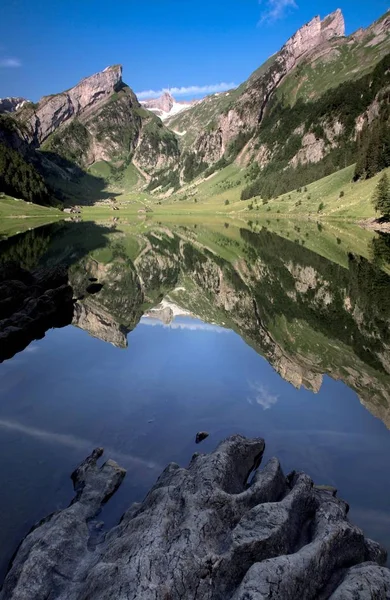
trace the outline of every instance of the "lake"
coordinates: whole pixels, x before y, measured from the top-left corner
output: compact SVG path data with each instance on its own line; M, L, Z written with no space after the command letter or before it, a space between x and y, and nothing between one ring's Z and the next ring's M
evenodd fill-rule
M351 507L351 519L390 551L390 326L389 238L361 230L351 225L279 222L196 222L183 218L175 222L150 220L58 223L30 230L0 241L0 263L16 262L28 271L65 264L76 301L71 324L52 330L0 365L0 557L1 578L21 538L45 515L67 505L74 495L69 474L97 445L105 447L105 455L127 469L125 481L100 515L108 527L114 524L132 501L140 501L170 460L185 466L195 451L210 452L223 438L234 433L266 438L266 459L276 454L286 474L293 469L307 472L318 484L334 485ZM198 446L194 439L197 431L208 431L209 437ZM92 281L102 285L97 294L86 291Z

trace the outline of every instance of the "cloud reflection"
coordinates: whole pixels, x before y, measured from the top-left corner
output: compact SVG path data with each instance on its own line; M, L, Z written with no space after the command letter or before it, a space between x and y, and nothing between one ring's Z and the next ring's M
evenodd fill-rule
M277 403L279 397L271 393L262 383L258 382L249 382L249 388L255 393L247 398L247 399L250 404L256 403L261 406L265 410L270 408Z
M62 434L48 431L25 425L14 421L0 420L0 428L10 431L17 432L31 437L43 442L62 445L74 449L83 451L87 455L95 448L99 446L97 443L84 439L76 437L70 434ZM128 454L119 452L109 447L105 447L105 455L109 458L116 460L121 466L126 465L133 467L140 467L162 471L161 467L152 461L148 461L138 457Z

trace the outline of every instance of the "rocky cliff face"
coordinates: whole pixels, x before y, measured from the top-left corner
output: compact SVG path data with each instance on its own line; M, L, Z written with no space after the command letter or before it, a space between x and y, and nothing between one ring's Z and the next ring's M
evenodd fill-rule
M57 129L73 117L81 116L89 110L96 108L109 98L118 88L122 83L122 65L108 67L101 72L84 79L68 91L42 98L35 109L29 106L23 114L18 115L19 119L23 120L28 130L28 141L38 147Z
M269 67L259 75L254 74L249 80L244 91L230 110L219 116L217 125L211 132L201 133L199 137L194 144L195 151L201 155L206 162L212 163L221 158L226 151L230 142L243 130L252 131L260 124L263 118L265 109L273 93L286 75L290 73L302 59L334 38L344 36L345 30L344 17L339 9L321 21L320 17L316 17L297 31L286 43L270 63Z
M21 97L9 97L0 99L0 113L11 113L16 111L23 107L28 101Z
M174 104L175 100L169 92L164 92L159 98L143 101L140 102L145 108L162 112L170 112Z
M97 303L90 299L86 300L75 304L74 309L72 324L77 327L87 332L92 336L114 345L119 348L127 348L127 332L126 328L115 321L112 316Z

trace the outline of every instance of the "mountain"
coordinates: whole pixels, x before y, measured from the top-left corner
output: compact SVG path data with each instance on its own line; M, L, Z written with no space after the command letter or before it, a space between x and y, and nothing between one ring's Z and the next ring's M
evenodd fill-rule
M3 113L15 112L20 108L29 101L21 97L7 97L7 98L0 99L0 114Z
M388 123L387 106L389 91L390 12L370 26L346 37L343 14L338 10L322 20L317 16L297 31L276 54L271 57L238 88L225 93L208 97L190 109L165 121L168 127L180 134L182 181L190 181L203 172L207 176L233 162L244 168L252 166L250 177L256 182L243 196L247 198L257 194L267 197L285 192L319 178L356 161L359 134L366 124L369 128L381 115Z
M131 164L142 172L146 178L159 169L169 167L179 161L179 150L176 136L164 126L158 117L141 106L132 90L122 80L122 66L109 66L101 72L86 78L67 91L44 97L36 104L28 102L11 114L0 115L0 153L17 151L25 162L29 164L40 174L56 196L66 199L73 196L80 200L85 199L89 190L96 201L96 195L103 192L105 180L87 173L91 167L95 167L95 174L99 174L105 164L118 176ZM25 191L16 187L20 198L31 199ZM16 161L15 155L10 159L7 154L7 163L11 160Z
M141 105L155 114L163 121L165 121L171 117L180 113L187 109L192 107L197 102L177 102L173 96L166 90L159 98L141 101Z
M299 30L238 88L211 96L192 104L177 102L167 91L159 98L140 102L130 87L122 81L122 66L115 65L84 79L69 90L44 97L36 104L26 101L8 104L13 111L0 113L0 191L37 203L76 202L92 202L125 191L143 189L159 198L171 195L187 184L205 178L233 163L243 172L240 194L243 200L258 196L266 200L294 190L357 162L355 178L369 177L390 164L390 11L369 27L346 37L343 15L339 9L322 19L318 15Z

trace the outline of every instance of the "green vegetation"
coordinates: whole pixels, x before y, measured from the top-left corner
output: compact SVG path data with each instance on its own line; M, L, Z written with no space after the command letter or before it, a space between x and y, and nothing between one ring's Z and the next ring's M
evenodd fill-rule
M390 221L390 185L389 178L385 172L377 184L373 198L373 202L375 210L381 214L383 220Z
M358 147L357 162L354 177L356 179L369 178L385 168L390 166L390 109L389 104L390 96L390 92L386 91L386 97L383 94L380 101L385 103L381 105L381 110L380 114L369 127L365 124L358 138Z
M243 190L242 195L243 200L259 195L266 198L276 197L331 173L344 166L354 163L357 145L354 138L356 120L369 106L378 94L390 81L390 53L380 61L372 72L357 80L347 82L334 89L330 89L316 100L304 102L300 99L292 106L286 106L276 96L271 100L269 108L258 133L258 145L264 144L272 150L272 158L256 180ZM319 162L292 167L289 162L297 154L302 142L302 135L298 136L295 132L301 126L306 133L328 121L338 121L340 128L338 139L338 147L332 150Z
M267 205L271 210L271 214L276 214L279 209L284 217L295 218L332 218L358 220L375 216L375 211L371 201L375 188L382 174L378 174L371 179L354 182L353 179L355 167L352 165L308 185L308 194L304 195L301 191L295 190L268 201ZM257 212L262 213L266 207L257 202ZM320 214L316 212L322 203ZM340 197L341 190L345 193Z
M42 146L42 150L50 153L52 158L56 157L52 155L57 155L62 158L74 163L80 167L83 167L85 160L91 141L91 137L87 129L78 119L74 119L62 130L51 135L48 139Z
M50 204L51 200L50 194L42 177L38 172L33 165L27 162L20 153L0 142L0 187L1 191L7 194L21 198L27 201L42 205Z
M179 157L179 152L178 141L174 133L165 127L160 119L153 115L143 128L143 138L139 147L140 154L150 152L151 150L156 153L162 153L169 157Z
M183 163L184 169L183 173L184 181L187 182L191 181L195 179L208 167L208 164L205 162L193 152L184 155Z
M64 217L63 213L57 209L26 202L23 200L19 200L1 193L0 194L0 238L11 236L24 231L30 229L55 221Z
M180 179L179 170L168 169L166 170L162 170L156 173L149 183L147 189L147 190L152 192L158 188L161 188L161 191L173 189L174 190L178 190L180 186Z

